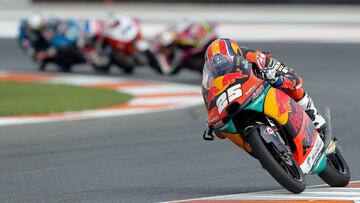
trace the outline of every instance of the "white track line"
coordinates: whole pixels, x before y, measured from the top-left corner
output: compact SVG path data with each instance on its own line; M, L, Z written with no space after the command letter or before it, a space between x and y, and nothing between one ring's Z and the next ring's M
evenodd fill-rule
M353 187L337 188L330 187L323 185L317 186L311 186L307 187L305 191L300 194L293 194L284 189L256 192L237 194L217 196L209 197L197 198L193 199L172 201L170 202L184 202L198 200L211 200L209 201L219 200L278 200L337 200L360 201L360 188ZM353 181L354 184L360 181Z

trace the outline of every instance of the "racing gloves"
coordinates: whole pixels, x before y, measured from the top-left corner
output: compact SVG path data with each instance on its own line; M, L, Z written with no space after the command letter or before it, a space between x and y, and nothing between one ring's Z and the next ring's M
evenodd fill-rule
M278 73L278 69L283 66L282 65L279 61L275 60L276 59L269 58L267 62L267 66L261 69L260 71L262 78L271 84L276 86L280 86L282 84L283 80L282 75L281 77Z

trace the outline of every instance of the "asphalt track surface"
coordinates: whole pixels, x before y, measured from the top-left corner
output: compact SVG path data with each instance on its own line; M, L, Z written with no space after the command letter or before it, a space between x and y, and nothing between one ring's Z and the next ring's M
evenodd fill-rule
M203 106L186 109L150 114L101 119L1 127L0 132L0 202L85 202L151 202L258 191L281 188L261 167L259 163L226 140L217 140L213 142L206 142L201 139L206 114ZM359 150L360 138L359 121L360 113L358 106L360 99L358 77L360 76L359 57L360 44L334 44L248 43L247 46L268 50L287 64L295 64L296 70L304 77L305 87L318 105L326 105L331 106L334 132L339 139L352 172L352 180L360 180ZM18 49L14 40L0 40L0 53L1 69L12 70L35 71L33 64ZM150 70L141 67L132 77L200 84L199 75L185 71L173 78L157 76ZM323 184L317 176L308 176L307 180L308 184ZM74 67L74 72L92 74L87 67ZM114 71L114 75L121 75L121 73Z

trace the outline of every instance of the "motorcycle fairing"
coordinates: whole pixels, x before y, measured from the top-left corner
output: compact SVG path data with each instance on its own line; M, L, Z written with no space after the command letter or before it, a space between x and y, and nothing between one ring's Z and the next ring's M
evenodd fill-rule
M311 120L305 112L300 108L296 102L283 92L275 88L270 88L266 96L264 104L264 114L269 117L277 121L286 131L288 135L292 137L295 147L295 151L293 148L293 154L294 158L300 166L304 173L309 173L312 168L317 161L322 157L318 155L322 152L324 145L320 137L314 127Z
M252 102L255 93L261 85L263 85L264 81L256 77L249 67L249 70L244 69L237 72L229 73L218 77L213 80L209 90L206 96L205 100L209 102L207 103L208 115L208 120L209 126L214 124L227 117L226 112L226 108L220 110L222 112L219 112L219 100L223 100L218 97L226 97L225 100L234 95L229 95L227 91L235 87L239 87L241 93L237 95L238 97L232 101L228 103L227 107L231 105L231 103L236 102L241 105L241 108L246 108L247 104Z
M116 26L111 29L107 30L107 32L102 36L106 42L110 44L113 48L124 53L131 55L135 54L138 51L136 47L135 48L136 43L135 42L142 39L142 36L139 23L136 21L132 19L124 17L125 18L121 18L121 23L117 26Z
M239 101L245 101L239 106L239 111L243 109L248 110L253 110L258 112L262 112L267 116L277 121L286 131L292 137L295 147L293 153L294 159L299 163L300 167L305 174L310 173L318 173L322 171L326 163L326 158L321 154L324 145L320 137L312 124L311 120L307 115L298 105L295 101L291 99L288 95L281 91L268 85L266 88L260 87L265 84L260 84L257 89L262 89L262 93L258 95L254 100L253 96L257 94L251 96L246 99L242 99L238 98ZM220 117L216 116L217 122L212 123L215 131L222 132L223 135L248 152L251 151L251 147L247 147L242 137L238 133L234 124L231 118L230 118L225 114ZM217 108L213 108L215 109L214 115L217 115Z

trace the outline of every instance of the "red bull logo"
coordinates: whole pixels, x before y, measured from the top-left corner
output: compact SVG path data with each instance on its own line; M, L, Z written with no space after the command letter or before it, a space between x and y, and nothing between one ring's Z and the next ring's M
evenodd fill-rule
M209 91L208 95L208 99L209 101L213 99L220 91L220 89L216 87L212 86Z
M248 75L242 73L242 71L237 71L239 72L231 73L224 75L222 82L223 87L227 87L228 86L236 81L236 79L240 79L248 77Z
M278 106L278 116L279 118L282 114L287 113L292 111L290 103L290 98L288 97L286 97L286 95L278 90L277 90L275 94L276 99Z
M295 131L296 132L300 131L302 123L303 123L303 118L302 111L298 105L294 105L295 111L294 113L290 114L289 119Z

